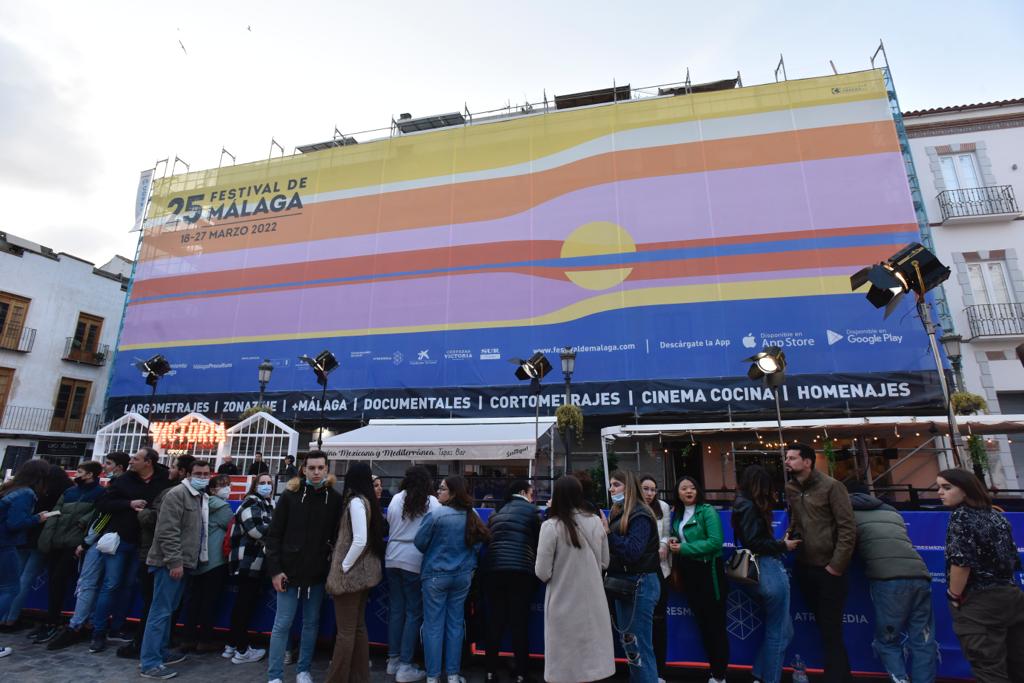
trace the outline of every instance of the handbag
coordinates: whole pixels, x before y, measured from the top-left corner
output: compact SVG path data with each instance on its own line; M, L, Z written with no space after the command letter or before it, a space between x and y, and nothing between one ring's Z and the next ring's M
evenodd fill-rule
M120 544L120 538L118 532L109 532L102 535L96 544L96 547L99 552L104 554L115 555Z
M753 552L745 548L738 548L725 564L725 575L729 578L741 584L756 585L759 583L759 569L757 557Z
M607 595L611 599L624 601L633 600L637 591L640 579L633 579L622 576L610 575L604 576L604 588Z

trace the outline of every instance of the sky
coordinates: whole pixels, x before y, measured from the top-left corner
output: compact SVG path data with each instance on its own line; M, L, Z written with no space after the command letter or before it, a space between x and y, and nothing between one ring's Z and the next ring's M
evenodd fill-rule
M330 139L335 127L346 133L386 127L403 111L418 116L468 109L477 112L568 93L630 83L634 87L680 82L689 68L693 83L732 77L740 70L745 85L771 82L781 52L789 79L830 74L829 59L840 72L870 68L869 59L883 38L902 110L1024 97L1024 73L1019 30L1024 23L1024 4L1018 0L964 2L742 2L522 0L513 3L374 1L275 2L222 0L164 2L0 2L0 230L102 264L116 254L134 257L138 233L131 233L139 173L160 159L180 157L194 170L217 167L224 147L241 163L268 157L272 137L290 154L297 145Z

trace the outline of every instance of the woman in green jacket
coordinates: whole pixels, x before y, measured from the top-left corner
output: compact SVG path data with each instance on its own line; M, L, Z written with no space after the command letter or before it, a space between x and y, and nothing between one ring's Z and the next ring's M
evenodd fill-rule
M710 663L711 677L709 683L725 683L729 659L729 645L726 627L726 608L727 588L722 557L724 538L720 517L712 506L704 502L702 492L694 478L684 476L678 480L671 522L670 551L675 555L674 570L679 572L683 590L695 619Z

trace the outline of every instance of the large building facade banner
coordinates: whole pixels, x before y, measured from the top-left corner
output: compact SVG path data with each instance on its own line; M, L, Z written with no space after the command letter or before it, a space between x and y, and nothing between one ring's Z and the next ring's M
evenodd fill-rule
M848 286L850 273L918 239L916 220L882 72L870 71L717 92L636 100L445 128L262 162L182 175L155 182L110 391L111 409L140 401L149 393L133 363L162 352L173 366L159 393L193 400L244 395L256 389L257 366L267 357L275 364L270 396L316 391L315 375L296 358L330 349L341 363L329 381L344 397L470 396L458 414L486 413L483 397L516 383L508 359L543 351L555 362L562 346L577 349L575 381L598 384L619 395L624 412L664 412L666 401L645 401L640 394L667 383L728 385L746 373L742 359L772 343L785 349L793 372L820 378L839 373L875 387L905 380L927 386L936 375L924 335L910 303L887 320ZM911 391L925 406L937 394Z

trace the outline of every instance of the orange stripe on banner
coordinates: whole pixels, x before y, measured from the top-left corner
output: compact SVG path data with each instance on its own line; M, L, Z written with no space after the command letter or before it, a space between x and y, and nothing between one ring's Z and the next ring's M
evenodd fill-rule
M562 242L537 240L500 242L478 245L468 245L323 260L137 281L133 289L133 299L226 289L264 287L313 279L312 273L344 273L347 278L381 274L385 279L388 273L466 267L485 263L494 264L560 257ZM905 232L917 230L915 224L890 225L796 231L740 236L639 244L636 250L641 252L813 238ZM548 268L524 267L504 269L501 272L519 272L550 277ZM602 270L609 266L576 267L574 270ZM634 272L646 272L644 265L636 265Z
M338 200L307 205L300 214L280 219L275 232L225 237L195 245L182 244L180 232L146 236L140 260L214 252L416 228L490 220L513 215L576 190L615 181L865 155L898 151L898 141L891 121L881 121L623 151L597 155L550 170L523 175ZM273 217L263 216L259 222L274 221Z

